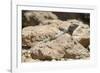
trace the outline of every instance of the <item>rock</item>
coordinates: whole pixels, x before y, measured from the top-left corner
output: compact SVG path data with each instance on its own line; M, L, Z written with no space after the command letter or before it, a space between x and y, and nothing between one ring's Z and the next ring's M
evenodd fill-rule
M22 56L26 58L31 58L31 54L30 50L22 50Z
M43 22L43 21L48 20L58 19L56 15L51 12L44 12L40 11L42 12L38 11L40 12L36 11L27 11L22 14L23 18L22 21L23 19L23 25L22 23L23 27L29 26L33 26L38 25Z
M88 25L84 24L85 25L81 25L77 27L75 31L74 31L72 35L75 40L76 38L77 42L78 40L80 44L81 44L86 48L89 46L90 42L90 30Z
M22 49L22 51L21 56L22 54L21 59L22 62L26 62L26 60L31 58L32 60L30 50L28 50Z
M66 53L65 57L74 59L78 59L82 58L82 59L86 58L90 56L89 53L90 52L79 43L76 41L74 41L74 46L72 48L68 48L66 49Z
M58 35L62 33L60 30L54 27L47 25L43 25L45 26L33 26L35 27L31 26L30 26L23 28L22 33L22 45L25 49L26 46L26 48L30 48L32 44L36 42L43 41L45 42L51 39L53 39L58 36Z
M69 34L64 34L60 36L54 40L46 42L46 43L41 42L37 44L33 47L31 49L31 54L33 55L31 55L33 59L47 60L56 59L58 60L62 58L73 58L71 59L84 58L89 57L89 51L80 44L77 42L75 42Z
M36 47L31 48L32 54L32 58L34 59L47 60L58 59L64 56L64 52L63 49L59 48L51 48L51 46L48 46L44 43L40 43L35 46Z
M73 40L71 36L72 35L70 35L66 33L64 34L62 34L62 35L58 37L54 40L47 42L48 45L53 48L56 49L60 48L64 50L67 48L69 48L73 46L74 44L73 45Z
M29 63L35 62L39 62L40 60L39 59L35 59L35 60L31 58L27 58L27 60L26 58L24 62L31 62Z
M52 24L56 26L56 28L58 24L59 25L63 23L63 21L56 19L52 19L54 20L44 20L42 23L42 25L51 25Z
M45 26L46 25L50 25L57 28L62 31L65 32L66 32L72 35L73 31L79 26L84 24L80 21L74 19L72 20L65 21L57 20L47 20L43 22Z
M90 54L90 46L89 48L90 42L90 29L89 25L85 24L81 21L74 19L69 19L69 20L64 18L63 20L62 16L58 16L58 17L52 12L28 11L26 11L22 13L22 31L22 62L27 62L44 61L49 61L53 60L56 61L60 60L62 61L67 60L65 61L72 59L70 60L77 59L84 59L89 58ZM60 19L57 18L61 17L60 18Z
M85 48L79 43L75 40L68 34L64 34L62 35L56 39L50 42L51 43L53 44L50 44L50 47L55 47L53 48L57 47L58 49L58 47L64 50L66 50L65 58L76 58L76 56L80 56L78 57L81 58L86 57L84 58L89 57L89 51Z
M48 25L58 28L59 30L64 32L64 33L68 32L66 33L72 34L74 30L78 27L78 24L72 24L71 22L67 21L55 20L46 20L42 22L44 23L40 25Z
M81 21L74 19L70 19L66 21L72 24L72 25L76 24L77 25L81 25L85 24Z

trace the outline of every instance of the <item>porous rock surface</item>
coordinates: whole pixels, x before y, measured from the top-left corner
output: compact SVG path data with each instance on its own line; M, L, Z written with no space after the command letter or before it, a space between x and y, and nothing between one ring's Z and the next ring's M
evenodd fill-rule
M72 59L85 59L89 58L90 54L90 47L89 49L90 41L90 29L89 25L85 24L81 21L74 19L72 19L64 21L60 20L56 15L51 12L39 12L29 11L24 13L24 18L27 18L24 21L26 20L26 22L23 22L22 35L22 62L32 62L41 61L45 61L64 60L64 61Z
M39 25L41 22L43 25L43 21L48 20L58 19L56 15L55 15L51 12L43 12L33 11L35 12L31 11L27 11L29 12L24 12L23 15L23 22L22 26L24 27L28 26L32 26Z

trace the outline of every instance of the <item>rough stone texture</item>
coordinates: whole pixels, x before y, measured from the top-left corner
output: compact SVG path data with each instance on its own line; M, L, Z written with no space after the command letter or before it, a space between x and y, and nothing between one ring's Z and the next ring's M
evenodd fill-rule
M89 48L90 42L90 28L89 24L85 24L81 21L74 19L65 19L65 17L63 21L63 16L58 16L51 12L46 12L30 11L26 11L22 13L22 32L22 62L29 62L46 61L55 61L59 60L62 61L78 59L86 59L90 57L90 46ZM72 15L71 17L73 17ZM79 17L78 15L77 17ZM60 19L58 18L60 17Z
M79 43L76 41L74 41L74 46L71 48L66 49L66 56L67 58L78 59L83 58L83 59L90 56L89 53L90 52Z
M82 44L85 48L89 48L88 47L90 43L90 29L89 25L85 24L82 22L75 19L70 20L66 21L72 24L71 25L70 31L67 32L69 32L73 30L72 26L73 27L75 27L75 29L72 33L73 38L77 40L77 42L78 40L80 44Z
M43 23L43 21L48 20L58 19L56 15L55 15L51 12L44 12L40 11L42 12L38 11L40 12L36 11L32 12L34 11L28 11L27 13L27 11L23 13L23 27L29 26L33 26L38 25L41 23Z
M73 40L71 36L68 34L64 34L62 35L56 39L45 43L41 42L36 45L35 46L31 48L32 54L32 58L35 59L39 59L44 60L48 59L46 60L51 59L49 60L54 59L69 58L73 58L77 59L78 58L82 58L89 57L89 51L86 49L81 45L77 42Z
M73 38L75 38L78 42L79 40L79 44L80 43L86 48L89 46L90 42L90 30L88 25L84 24L85 25L78 26L76 29L73 33Z
M79 56L79 58L83 56L86 57L89 56L88 52L89 53L87 49L84 48L81 44L80 44L72 38L70 35L66 33L66 34L64 34L59 37L57 39L49 43L51 47L54 47L54 48L60 48L67 51L65 51L65 58L76 58L76 56ZM74 55L74 56L73 55ZM73 57L72 57L73 56Z
M51 20L53 21L48 21L52 23L48 25L42 25L34 26L30 26L23 28L22 33L22 46L25 48L29 48L34 44L39 41L46 41L56 38L58 36L62 35L64 33L69 32L67 33L71 33L75 30L71 28L75 27L76 26L69 24L71 23L64 21L66 22L63 22L59 20L58 21L56 20Z
M27 59L31 59L31 55L30 50L27 50L23 49L22 51L22 55L21 59L22 57L22 62L26 62Z
M57 28L47 25L43 25L45 26L33 26L35 27L31 26L25 27L22 31L22 46L25 47L25 45L27 49L27 47L31 47L33 43L40 41L48 41L49 39L53 39L54 38L60 34L63 33L58 29Z
M54 48L53 49L48 46L47 47L43 42L42 44L40 44L39 43L40 47L35 46L34 49L33 47L31 51L33 52L31 54L33 59L47 60L55 59L59 59L63 57L64 55L64 50L60 49L62 48L56 48L58 49ZM44 46L42 46L40 45L43 45L44 44Z

